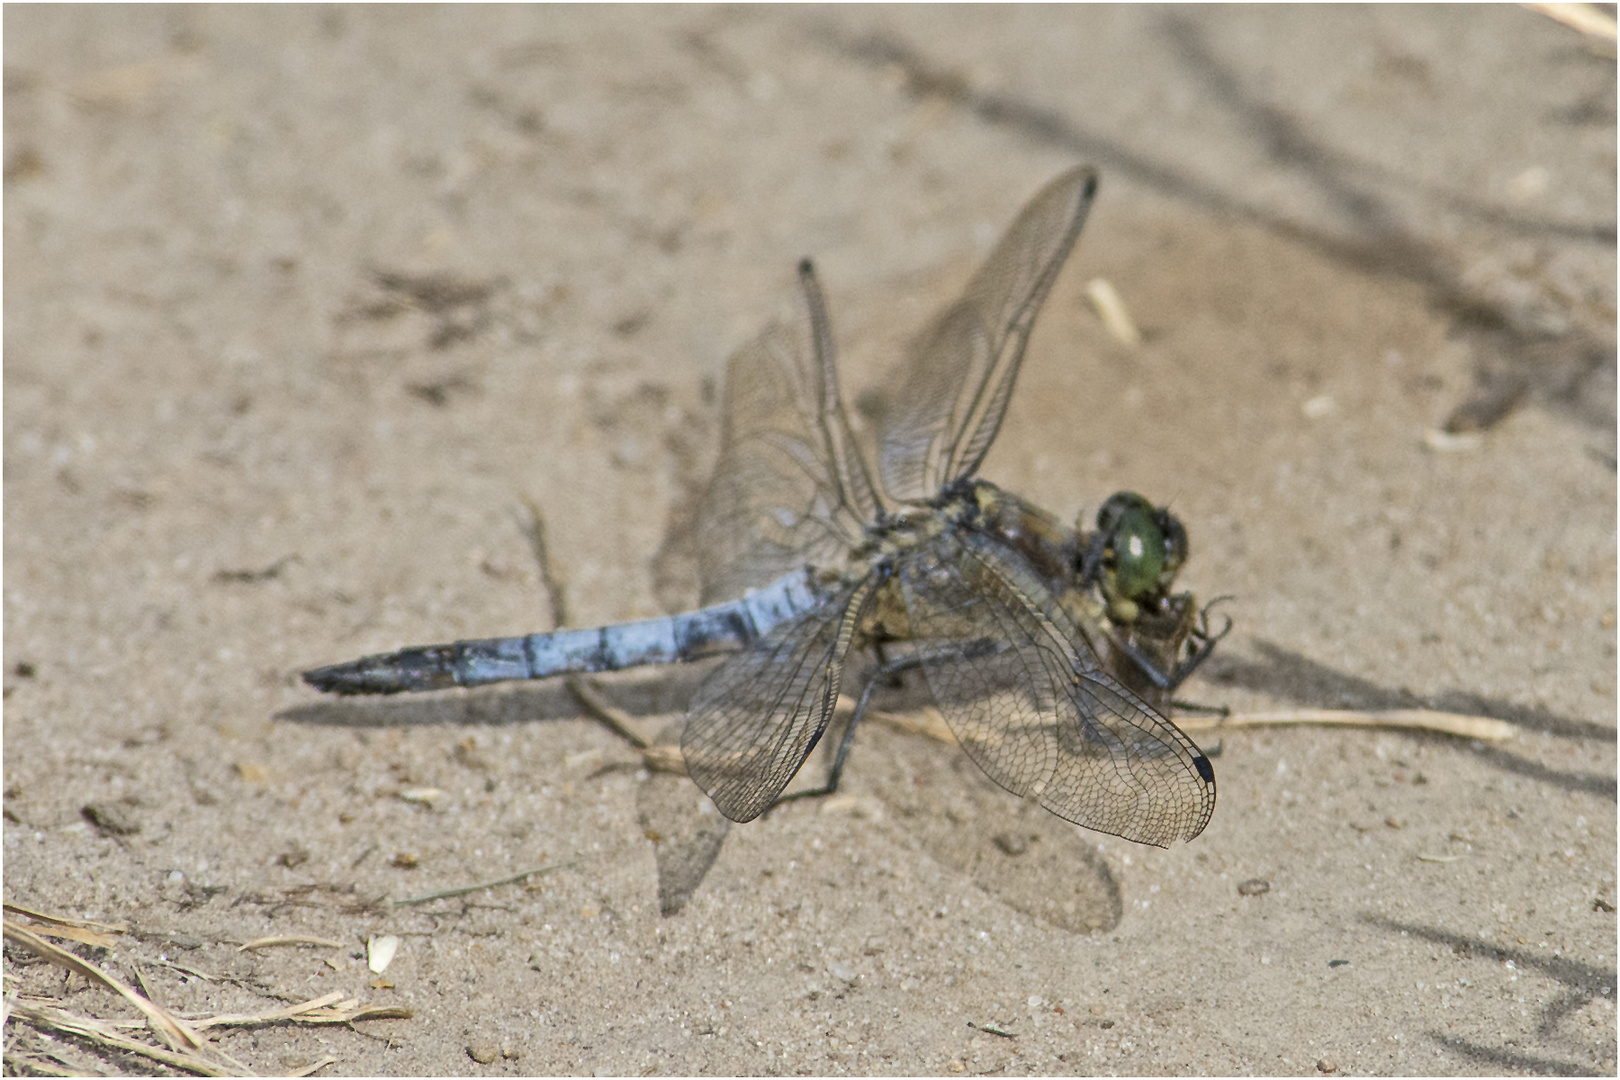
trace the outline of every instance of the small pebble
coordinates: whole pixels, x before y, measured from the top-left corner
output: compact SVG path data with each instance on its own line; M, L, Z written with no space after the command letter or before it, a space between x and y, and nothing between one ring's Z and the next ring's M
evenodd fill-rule
M1241 883L1236 887L1239 894L1245 896L1254 896L1263 894L1269 891L1271 887L1268 881L1257 878L1252 878Z
M488 1064L494 1061L500 1055L499 1048L493 1044L471 1044L466 1047L466 1051L471 1059L480 1064Z

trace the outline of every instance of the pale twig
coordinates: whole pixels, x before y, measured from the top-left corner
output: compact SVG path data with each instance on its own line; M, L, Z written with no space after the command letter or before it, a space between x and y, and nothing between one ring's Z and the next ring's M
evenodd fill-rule
M688 775L684 757L679 745L674 743L660 743L647 746L642 752L643 765L650 772L658 772L681 776Z
M1418 709L1361 711L1347 710L1299 709L1271 712L1233 715L1223 718L1181 717L1174 721L1183 731L1214 732L1244 727L1311 725L1420 729L1472 739L1498 741L1512 737L1517 730L1513 724L1493 718ZM869 715L897 729L923 735L948 744L957 743L948 726L936 709L926 708L900 713L874 711Z
M1141 334L1117 290L1106 278L1095 278L1087 284L1086 295L1107 331L1119 342L1133 349L1143 344Z
M129 928L127 923L104 923L47 914L12 903L6 903L3 910L9 914L21 915L40 925L27 927L40 936L65 938L102 948L112 948L116 943L114 935L125 934Z
M941 714L932 706L903 712L891 712L880 710L870 710L866 716L901 731L925 736L948 745L957 745L957 741Z
M196 1028L256 1026L282 1022L313 1024L345 1024L361 1020L384 1019L408 1019L414 1017L414 1011L405 1007L382 1006L361 1006L357 999L345 999L342 991L334 991L315 999L262 1014L222 1014L192 1021Z
M239 952L275 947L298 946L307 946L333 948L345 948L344 942L310 936L275 936L256 939L243 944L239 948Z
M1586 3L1551 2L1544 3L1533 2L1521 4L1527 9L1555 20L1585 35L1615 45L1617 38L1617 23L1615 17L1594 4Z
M1215 731L1240 727L1309 725L1421 729L1465 738L1494 741L1511 738L1518 730L1513 724L1488 717L1418 709L1370 710L1297 709L1271 712L1232 715L1222 718L1178 718L1175 723L1186 731Z
M593 683L577 675L570 675L564 678L565 686L586 711L634 749L645 751L649 750L649 743L629 728L630 718L627 713L608 702Z
M64 926L72 926L93 929L111 934L120 934L128 932L129 926L126 922L107 923L47 914L10 902L5 902L4 909L5 913L20 914L40 922Z
M209 1017L192 1019L193 1026L200 1030L217 1026L244 1026L257 1023L268 1023L292 1018L344 1002L344 992L333 991L314 999L261 1014L220 1014Z
M107 1020L74 1014L47 1001L9 997L4 1000L5 1020L20 1019L42 1030L69 1034L106 1049L133 1054L174 1069L206 1076L254 1075L249 1070L199 1033L210 1027L248 1026L285 1022L317 1024L351 1024L359 1020L409 1018L415 1014L405 1007L362 1006L357 999L344 1000L341 991L262 1014L225 1014L193 1020L183 1019L99 966L49 942L41 933L5 918L4 939L117 994L139 1009L145 1020ZM340 947L342 943L313 938L268 938L246 944L243 949L285 944L313 944ZM60 919L7 904L8 910L69 929L87 929L105 924L72 925L83 921ZM145 1026L166 1045L158 1047L121 1031ZM335 1061L325 1058L293 1075L307 1075Z

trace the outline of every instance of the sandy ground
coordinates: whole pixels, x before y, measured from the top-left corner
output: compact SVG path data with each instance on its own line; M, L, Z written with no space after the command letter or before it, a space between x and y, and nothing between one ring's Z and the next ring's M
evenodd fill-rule
M1508 6L1374 9L8 8L5 23L5 898L19 905L132 926L102 961L180 1012L262 1011L336 990L415 1015L346 1027L259 1026L222 1036L227 1052L264 1073L335 1057L335 1073L1614 1073L1616 1068L1615 65L1564 26ZM300 669L408 644L545 629L549 604L515 511L540 505L577 625L644 617L693 599L679 559L657 558L663 534L712 456L724 357L790 299L796 258L819 258L854 394L954 289L1031 192L1077 160L1102 170L1099 203L1038 329L1007 424L983 474L1066 517L1127 486L1171 503L1193 538L1186 585L1225 604L1237 627L1186 696L1239 709L1434 707L1508 720L1517 734L1495 745L1436 735L1300 728L1200 734L1216 757L1220 804L1201 838L1166 852L1080 831L985 786L957 749L874 725L857 740L842 797L735 828L684 912L661 918L648 807L671 798L698 821L696 788L672 788L551 684L357 704L326 702L296 680ZM6 988L102 1017L132 1010L7 946ZM652 733L680 713L692 671L611 679L604 690ZM1112 281L1144 331L1139 349L1111 338L1084 299L1093 277ZM408 908L391 900L557 865L529 882ZM365 969L363 942L391 932L403 943L381 981ZM6 1026L8 1068L46 1046L15 1019ZM314 935L344 946L236 950L264 935ZM1423 438L1449 421L1465 446L1436 453Z

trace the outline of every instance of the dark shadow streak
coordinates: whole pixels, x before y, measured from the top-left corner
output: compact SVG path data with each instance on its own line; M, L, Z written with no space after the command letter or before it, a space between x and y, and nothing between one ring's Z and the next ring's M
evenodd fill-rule
M1482 1070L1487 1074L1499 1070L1504 1073L1511 1071L1534 1076L1589 1076L1610 1075L1605 1072L1587 1069L1568 1063L1537 1056L1525 1055L1477 1045L1448 1035L1434 1034L1433 1039L1442 1046L1480 1065L1492 1067Z
M587 715L560 679L473 689L377 697L330 697L279 711L274 720L329 727L386 728L436 725L473 725L500 726L536 722L587 719ZM614 705L635 717L683 713L702 676L711 665L665 666L651 672L628 672L592 677L611 695Z
M1538 954L1532 950L1495 945L1477 938L1428 927L1405 923L1370 914L1361 916L1362 923L1390 932L1403 933L1444 946L1461 955L1489 957L1498 962L1511 961L1520 971L1537 970L1565 986L1568 991L1543 1009L1537 1033L1544 1038L1553 1035L1558 1024L1592 998L1606 991L1611 996L1615 991L1617 973L1564 957L1552 957ZM1591 1075L1589 1071L1571 1064L1551 1062L1481 1047L1445 1036L1435 1036L1444 1044L1470 1057L1481 1057L1492 1062L1525 1062L1526 1071L1564 1075Z
M1227 656L1217 658L1213 681L1260 692L1304 706L1320 708L1375 710L1424 708L1489 717L1509 722L1529 733L1544 732L1557 738L1615 744L1616 728L1601 723L1576 719L1497 699L1451 691L1421 699L1408 691L1384 687L1360 677L1346 674L1271 643L1255 641L1263 663ZM1568 790L1617 800L1616 781L1612 776L1556 770L1496 746L1486 745L1480 755L1499 769ZM1426 736L1411 730L1412 738L1451 739L1441 735Z
M1369 171L1366 165L1312 143L1296 120L1281 111L1246 99L1237 80L1208 52L1190 20L1172 14L1166 30L1189 66L1198 70L1213 93L1259 129L1274 157L1305 172L1363 228L1359 235L1337 235L1236 200L1220 188L1150 160L1114 140L1083 130L1061 113L1013 96L977 90L960 76L931 64L903 41L879 34L853 38L826 24L814 28L812 36L836 52L870 66L900 67L914 97L938 96L962 106L987 124L1014 129L1046 145L1062 148L1193 205L1247 223L1310 248L1335 261L1369 275L1390 274L1426 287L1434 304L1466 332L1511 361L1505 374L1480 364L1481 390L1452 415L1485 427L1507 415L1531 381L1524 369L1526 359L1557 370L1541 379L1546 396L1594 427L1613 428L1612 401L1582 405L1582 383L1613 359L1613 346L1576 327L1562 337L1519 328L1505 310L1468 290L1434 248L1401 228L1376 195L1352 186L1337 174ZM1494 223L1527 234L1615 244L1614 222L1577 225L1478 215Z
M1271 642L1259 638L1252 644L1265 660L1261 664L1229 655L1217 656L1214 680L1284 698L1299 704L1327 708L1390 709L1423 708L1484 716L1504 720L1530 732L1542 732L1559 738L1614 743L1618 733L1613 725L1568 717L1499 699L1454 690L1424 698L1405 690L1387 688L1358 676L1345 674Z
M1356 177L1366 171L1352 158L1321 143L1289 112L1259 100L1246 90L1237 74L1210 51L1199 26L1189 19L1173 13L1165 19L1166 35L1207 90L1250 129L1273 160L1305 177L1341 211L1370 246L1367 270L1389 272L1427 287L1435 307L1453 319L1455 330L1473 338L1476 344L1498 353L1496 366L1489 356L1480 357L1475 368L1480 385L1473 398L1456 408L1446 426L1453 431L1487 427L1506 416L1535 382L1547 397L1568 409L1580 405L1580 383L1604 365L1613 363L1613 344L1601 342L1576 325L1562 335L1529 328L1499 305L1467 288L1453 258L1403 225L1374 185ZM1615 244L1615 223L1594 227L1589 239ZM1613 425L1612 401L1604 424Z
M320 726L362 728L397 728L462 724L496 726L577 718L582 713L578 705L561 685L467 692L459 690L385 697L332 697L284 709L274 714L274 720Z
M1293 228L1256 207L1235 201L1221 189L1154 162L1117 141L1079 128L1061 113L1010 95L975 90L963 76L933 65L904 42L880 33L861 37L846 36L836 27L823 24L812 29L811 37L838 53L872 67L893 65L906 77L908 93L917 98L936 96L963 106L988 124L1013 128L1041 142L1084 154L1091 161L1194 205L1269 228ZM1425 194L1458 212L1528 236L1550 236L1616 245L1616 224L1608 222L1581 224L1529 218L1482 205L1459 194L1423 189ZM1383 167L1338 155L1336 160L1348 168L1381 173ZM1290 234L1312 240L1317 234L1305 228Z

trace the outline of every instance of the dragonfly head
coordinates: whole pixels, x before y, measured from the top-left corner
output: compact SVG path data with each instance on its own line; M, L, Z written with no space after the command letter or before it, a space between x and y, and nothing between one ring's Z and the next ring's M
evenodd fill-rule
M1135 621L1142 607L1153 598L1167 593L1187 556L1187 537L1183 525L1165 509L1157 508L1135 492L1121 492L1109 497L1097 514L1097 530L1087 551L1088 572L1095 575L1109 604L1109 616L1126 625Z

